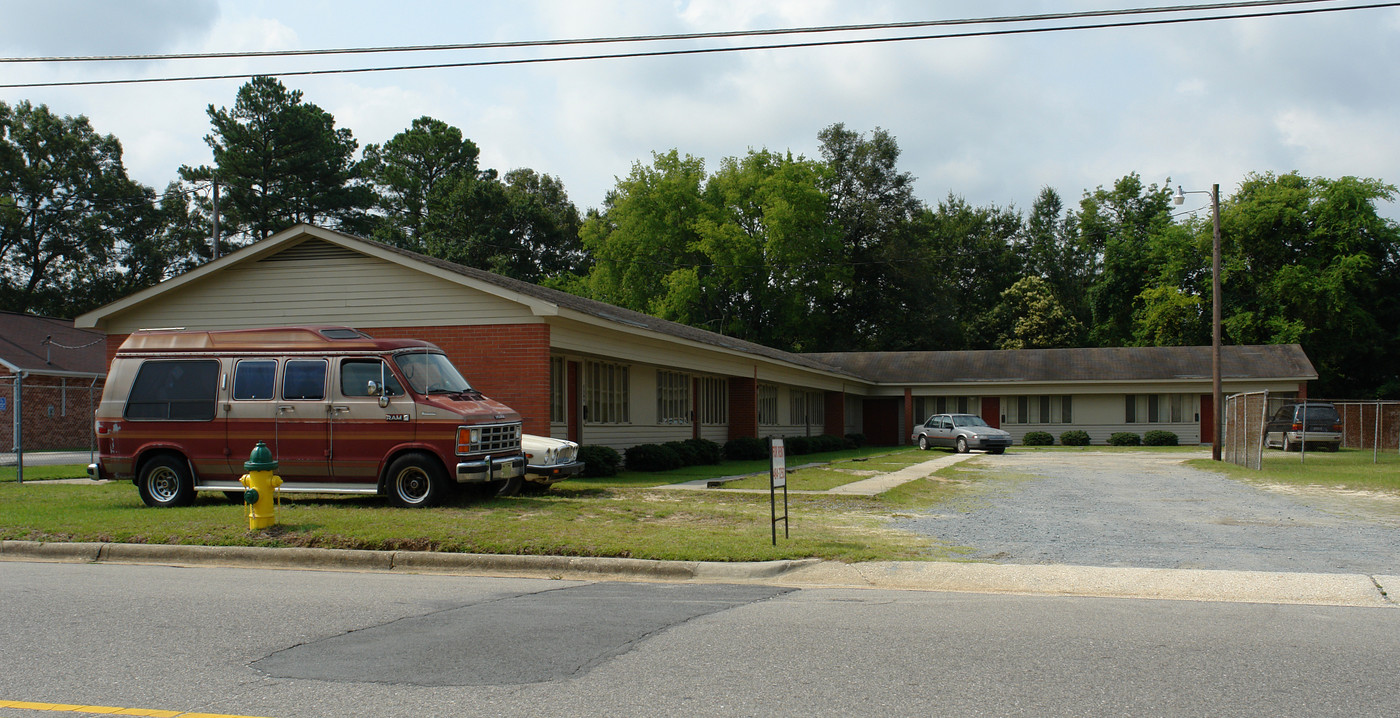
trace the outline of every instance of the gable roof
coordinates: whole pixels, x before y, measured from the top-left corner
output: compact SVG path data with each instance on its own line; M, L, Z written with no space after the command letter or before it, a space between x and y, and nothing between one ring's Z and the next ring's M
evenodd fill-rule
M10 371L61 376L103 376L106 371L106 348L105 335L100 332L75 328L73 321L8 312L0 312L0 366Z
M1210 380L1212 373L1211 346L1187 347L1148 347L914 352L872 352L818 353L806 355L881 384L1032 383ZM1221 378L1242 379L1316 380L1317 372L1298 344L1222 346L1221 351Z
M822 363L806 355L791 353L678 323L593 300L347 234L308 225L297 225L202 266L82 315L75 320L79 327L100 327L105 319L147 302L158 300L161 295L233 266L263 259L306 242L319 240L426 273L528 306L536 316L555 316L567 313L626 331L651 333L789 364L824 373L859 379L845 370Z

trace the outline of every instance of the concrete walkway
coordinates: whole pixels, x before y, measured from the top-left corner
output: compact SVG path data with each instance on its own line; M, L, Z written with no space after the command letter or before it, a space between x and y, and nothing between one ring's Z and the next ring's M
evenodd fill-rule
M789 494L813 494L874 496L908 482L924 478L941 469L974 457L978 454L935 454L935 458L892 472L881 474L824 490L794 490L789 487ZM748 493L768 493L770 489L731 489L722 487L724 481L764 475L762 473L714 480L705 479L652 487L658 489L691 490L712 490ZM805 468L829 466L825 462L789 467L789 473Z

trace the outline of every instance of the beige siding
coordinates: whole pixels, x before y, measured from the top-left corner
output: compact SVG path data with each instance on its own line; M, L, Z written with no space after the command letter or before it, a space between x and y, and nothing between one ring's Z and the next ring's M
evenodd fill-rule
M430 326L538 322L528 307L471 288L313 239L261 260L235 266L111 319L109 333L128 333L140 328L177 326L221 329L288 324L345 324L361 328L380 326Z

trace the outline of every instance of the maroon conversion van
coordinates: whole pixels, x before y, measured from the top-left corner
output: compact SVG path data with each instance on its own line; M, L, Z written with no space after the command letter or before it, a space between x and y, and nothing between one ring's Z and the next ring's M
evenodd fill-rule
M437 346L413 339L374 339L355 329L337 326L302 326L222 331L139 330L121 345L112 363L96 416L99 462L88 467L93 478L133 479L148 506L188 505L199 491L242 492L243 464L260 440L274 452L284 492L384 494L396 505L411 507L435 505L459 486L475 486L484 493L511 494L518 490L527 466L521 450L522 419L515 411L473 389Z

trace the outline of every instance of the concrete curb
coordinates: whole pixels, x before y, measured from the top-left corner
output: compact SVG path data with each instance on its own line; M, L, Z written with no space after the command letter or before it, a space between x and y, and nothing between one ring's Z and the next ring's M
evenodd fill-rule
M586 557L440 553L436 552L102 543L59 543L0 540L0 561L26 561L209 566L241 568L393 572L584 580L762 583L803 588L857 588L1030 595L1095 597L1400 608L1400 575L1314 574L1210 570L924 562L874 562L850 564L815 559L733 563Z
M377 571L561 578L588 578L609 577L626 580L741 582L775 578L798 568L822 563L817 559L730 563L536 555L512 555L301 548L104 543L70 543L0 540L0 560L61 562L184 565L317 570Z

